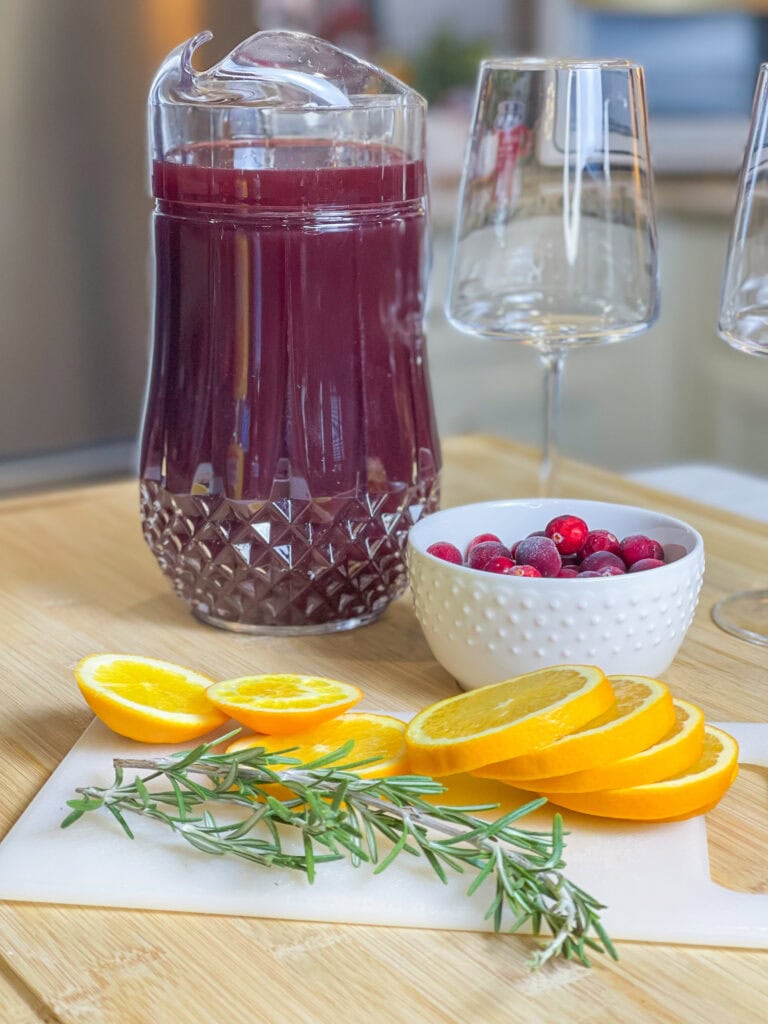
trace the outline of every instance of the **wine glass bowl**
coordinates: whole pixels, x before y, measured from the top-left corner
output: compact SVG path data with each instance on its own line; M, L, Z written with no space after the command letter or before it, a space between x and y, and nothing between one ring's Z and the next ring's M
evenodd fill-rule
M641 333L653 323L658 313L658 264L651 167L648 152L643 69L625 60L588 61L523 58L485 61L481 66L473 122L465 160L446 309L450 323L473 336L508 340L533 347L544 361L548 373L542 486L547 490L554 450L559 378L565 352L575 346L620 341Z
M763 64L757 81L749 133L741 168L735 210L724 270L718 321L718 330L721 337L733 347L750 354L768 355L768 64Z
M740 173L735 209L724 269L718 319L718 332L721 338L733 347L751 355L768 356L768 63L762 63L756 84L749 131ZM713 607L712 616L717 625L731 634L754 643L768 645L768 589L742 591L725 597Z

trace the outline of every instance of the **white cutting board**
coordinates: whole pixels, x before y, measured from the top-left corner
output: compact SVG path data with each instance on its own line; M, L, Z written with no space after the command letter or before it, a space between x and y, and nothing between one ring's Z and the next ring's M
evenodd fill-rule
M344 862L318 865L318 877L312 886L301 873L263 867L233 858L211 857L195 850L153 821L130 818L137 840L130 842L107 812L90 813L66 830L58 828L77 785L108 785L112 780L111 761L114 756L146 757L149 748L118 738L97 721L91 724L0 845L0 900L124 907L273 918L466 930L491 930L482 917L493 896L489 883L468 900L465 894L471 875L456 876L445 886L415 857L399 857L382 875L374 877L367 865L355 868ZM569 834L565 856L568 876L607 905L601 919L612 938L699 944L768 948L768 896L733 892L715 884L710 878L704 817L663 825L642 825L605 821L566 811L562 813ZM721 726L739 740L742 763L768 766L768 724L725 723ZM489 782L483 796L521 803L521 793ZM523 820L523 826L538 827L552 819L547 809ZM454 802L478 800L478 791L462 794L460 778ZM151 757L172 748L151 748ZM462 782L477 787L477 779Z

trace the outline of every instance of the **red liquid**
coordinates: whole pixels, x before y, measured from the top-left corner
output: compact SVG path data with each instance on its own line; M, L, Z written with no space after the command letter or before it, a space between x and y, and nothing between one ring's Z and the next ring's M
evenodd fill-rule
M296 168L303 151L285 147L276 150L281 167L253 170L165 162L154 168L156 280L154 350L142 445L142 509L146 538L177 591L204 619L235 628L341 629L376 616L406 585L403 550L409 524L437 504L440 457L429 390L423 332L425 218L423 164L387 164L385 152L370 166Z

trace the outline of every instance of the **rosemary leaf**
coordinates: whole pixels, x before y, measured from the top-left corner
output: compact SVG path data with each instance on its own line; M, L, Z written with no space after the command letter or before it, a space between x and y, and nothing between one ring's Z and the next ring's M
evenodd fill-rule
M443 884L448 884L448 877L436 853L425 843L421 843L421 849L423 854L429 862L435 873ZM454 869L460 872L463 870L460 865L452 865Z
M187 816L187 808L184 794L176 779L171 775L169 775L169 780L176 799L176 804L180 821L184 821ZM120 771L122 779L122 768L117 768Z
M304 849L308 881L313 884L315 878L315 855L311 837L305 833L303 837Z
M128 838L133 839L135 838L133 833L118 807L113 804L108 803L105 805L108 810L118 822L124 831Z
M183 774L182 770L174 766L173 771L173 776L185 787L202 801L206 801L210 796L210 792L187 776Z
M354 741L350 739L344 743L342 747L330 752L304 764L305 770L318 770L332 764L338 764L339 760L344 758L353 750Z
M495 866L493 859L488 858L479 870L477 875L467 890L467 895L471 896L492 872ZM515 930L513 926L512 930Z
M78 807L72 810L61 822L60 827L63 829L68 827L80 818L86 813L85 808ZM73 801L68 801L68 805L72 805Z
M179 755L177 759L174 759L173 770L177 772L181 772L200 758L206 755L211 746L210 744L203 744Z
M357 867L360 862L369 862L370 858L366 850L357 842L346 834L343 830L339 830L334 836L336 842L348 850L351 855L352 864Z
M401 853L405 847L408 839L408 830L404 827L397 841L387 855L377 866L374 871L374 874L381 874L397 857Z

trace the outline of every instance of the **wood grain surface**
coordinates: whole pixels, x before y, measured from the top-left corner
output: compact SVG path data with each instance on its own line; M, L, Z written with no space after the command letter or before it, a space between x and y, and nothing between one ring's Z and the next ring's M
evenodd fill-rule
M0 907L0 1023L153 1024L260 1021L317 1024L345 1019L433 1024L445 1022L611 1024L658 1022L761 1024L768 1018L768 952L621 943L619 964L597 957L591 970L563 961L531 974L526 966L533 939L517 937L4 903ZM234 635L201 626L172 594L141 538L135 481L8 500L0 504L0 527L4 537L0 597L0 839L4 835L91 719L73 681L72 667L83 654L106 651L151 655L185 663L219 678L274 670L325 673L360 683L369 708L414 709L457 690L454 682L432 659L405 596L375 625L338 636L279 639ZM768 650L729 637L714 626L708 613L714 600L732 590L768 584L768 530L759 524L629 483L614 475L567 463L563 465L561 494L645 505L686 519L704 535L708 567L699 608L685 645L665 678L678 695L699 703L710 720L764 721L768 715ZM768 891L768 775L746 768L724 800L707 818L714 879L744 891ZM536 492L536 453L493 438L471 437L445 442L444 506L493 498L530 496Z

